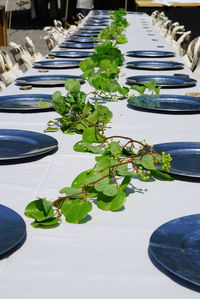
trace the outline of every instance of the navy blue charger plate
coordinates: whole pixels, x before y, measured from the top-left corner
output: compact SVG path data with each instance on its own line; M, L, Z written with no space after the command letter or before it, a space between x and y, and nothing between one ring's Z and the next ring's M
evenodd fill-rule
M99 28L98 29L94 28L96 29L83 27L81 28L76 32L94 33L99 33L103 30Z
M68 60L65 59L61 60L48 60L38 61L34 63L34 67L45 68L51 68L55 69L66 68L75 68L79 67L80 61L81 60Z
M169 173L181 176L196 178L200 178L200 142L173 142L169 143L165 143L159 144L154 145L154 149L159 153L165 152L166 154L170 154L172 158L171 165L170 170L169 168Z
M68 42L83 43L96 43L93 39L86 37L70 37L66 39L65 38L64 42Z
M13 210L5 206L1 205L0 206L0 259L3 255L8 254L16 248L23 242L25 241L26 237L26 226L24 221L20 215Z
M128 56L135 57L149 57L154 58L154 57L156 58L161 57L159 58L166 57L171 57L175 56L175 53L174 52L166 51L149 50L148 50L140 50L136 51L128 51L126 55Z
M43 111L41 112L52 110L52 103L51 99L52 95L42 94L18 94L16 95L12 95L0 96L0 111L3 112L38 112ZM43 107L40 103L41 101L45 102L50 106L48 107Z
M98 33L94 32L91 33L86 31L85 33L85 31L81 31L81 32L74 33L73 36L74 37L97 37L99 33L98 31Z
M53 52L49 53L49 57L50 56L65 58L83 58L88 57L94 53L91 51L75 51L67 50L65 51L51 51ZM61 48L63 47L61 46L60 46Z
M94 48L94 43L84 43L72 42L68 42L64 43L64 41L60 46L60 48L66 48L81 49L90 49Z
M98 27L96 28L101 27L105 27L109 24L107 22L103 22L99 23L95 22L87 22L89 23L86 23L85 22L84 27Z
M65 75L34 75L30 76L26 76L20 77L15 80L16 82L22 85L31 85L36 87L39 86L46 86L50 87L59 86L64 86L64 85L66 81L67 80L71 78L76 79L80 81L80 83L84 83L85 82L81 76Z
M164 224L155 230L150 239L149 248L150 257L152 256L159 265L170 273L183 280L190 283L195 286L200 286L200 214L196 214L175 219L168 222Z
M165 70L182 69L184 68L184 64L176 62L166 61L158 61L154 60L152 61L135 61L127 62L127 67L135 69L155 70Z
M21 159L33 157L40 155L46 154L56 149L58 145L58 143L56 139L48 135L31 131L18 130L6 129L0 129L0 161L4 161L17 159Z
M140 108L143 110L149 110L155 112L159 111L168 112L174 112L178 113L178 112L182 113L187 112L195 112L199 113L200 111L200 98L190 96L178 95L172 95L168 94L170 95L144 95L128 99L128 101L129 107L134 108Z
M197 80L190 78L183 77L179 76L173 76L155 75L142 75L138 76L134 76L126 78L127 82L127 84L131 85L135 84L138 85L142 85L142 82L146 82L155 81L157 86L160 86L164 88L180 88L191 87L196 85Z

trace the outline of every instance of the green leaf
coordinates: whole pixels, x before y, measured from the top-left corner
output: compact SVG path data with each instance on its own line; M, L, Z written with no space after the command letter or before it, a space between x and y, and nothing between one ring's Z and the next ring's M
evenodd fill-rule
M46 200L45 198L38 198L40 199L31 202L26 206L25 211L24 213L26 217L32 218L39 222L42 221L52 218L53 215L54 217L54 210L53 210L51 202Z
M81 64L79 65L81 70L84 72L86 72L90 70L93 70L95 66L93 61L91 60L93 59L87 58L89 59L85 59L79 63Z
M129 91L129 88L127 87L122 87L119 89L119 93L123 95L124 96L128 95Z
M47 220L39 222L35 221L30 224L35 228L42 228L44 229L53 228L57 227L60 223L60 218L54 217L55 218L51 218Z
M75 79L68 79L65 83L65 89L71 93L77 93L81 90L80 89L81 86L79 81Z
M110 210L112 211L116 211L120 209L122 206L123 208L123 206L126 201L126 196L125 192L121 191L118 191L118 193L114 198L111 203L111 205Z
M65 194L67 196L73 196L73 198L82 198L83 196L83 194L81 194L74 196L73 195L77 194L82 192L82 189L79 188L65 187L63 188L59 191L61 194Z
M104 190L105 186L109 184L109 178L107 177L103 179L95 184L94 187L97 192L102 192Z
M158 170L151 170L151 175L155 178L159 180L173 181L174 180L169 174L162 172Z
M128 171L128 165L126 164L121 165L116 167L117 173L117 175L122 176L133 176L133 172L132 171Z
M115 196L118 192L118 190L116 186L112 184L107 184L102 191L104 195L109 196Z
M81 173L76 177L72 183L71 187L73 188L77 188L82 187L86 185L90 185L89 184L94 182L102 178L104 176L101 174L94 174L93 170L89 170L85 171Z
M120 87L119 83L117 81L111 80L113 81L110 81L109 87L109 91L110 93L114 93L118 91L119 91Z
M125 176L119 188L121 191L126 191L126 189L131 181L131 180L133 176L134 175L130 176Z
M122 152L122 148L119 143L119 142L114 141L110 143L110 150L113 156L116 157Z
M99 193L97 197L97 205L100 209L108 211L116 211L120 209L124 204L126 200L126 195L124 191L119 190L116 196L112 197L104 195L103 193Z
M85 218L92 209L92 204L89 202L81 200L72 200L66 199L62 205L61 208L61 210L65 217L65 220L70 223L78 223Z
M154 160L153 156L149 154L146 154L142 157L141 162L142 164L145 169L149 170L153 170L157 169L155 167Z
M144 93L146 89L146 87L144 86L133 85L129 88L139 92L139 94L144 94Z
M99 136L96 128L92 127L87 129L83 132L82 139L83 140L85 141L83 142L90 143L100 143L104 141L104 139L100 136Z

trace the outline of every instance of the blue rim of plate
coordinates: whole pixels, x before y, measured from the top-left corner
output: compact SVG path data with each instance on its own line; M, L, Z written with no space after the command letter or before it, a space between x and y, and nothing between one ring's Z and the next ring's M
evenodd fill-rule
M4 257L5 254L9 254L10 252L14 250L25 241L26 237L26 225L23 219L18 213L11 209L3 205L0 205L0 258Z
M87 32L92 33L98 33L98 34L103 30L99 28L99 29L88 28L82 27L80 29L75 32L75 33L78 32L85 32L89 33Z
M0 96L0 111L3 112L38 112L51 111L53 110L51 98L52 98L52 95L42 94L16 94L12 95ZM39 104L41 100L49 105L49 107L46 107Z
M65 41L63 42L68 42L83 43L87 43L91 44L89 43L95 43L93 44L97 43L96 41L90 38L86 37L72 37L72 36L63 40Z
M50 56L66 58L74 58L72 59L83 58L88 57L93 54L93 51L82 51L70 50L67 50L63 51L52 51L52 52L48 54ZM62 46L60 46L58 47L62 48Z
M58 143L56 139L48 135L31 131L20 130L8 129L0 129L0 161L6 161L22 159L29 158L42 155L47 154L53 151L58 148Z
M172 159L171 164L171 166L168 173L172 175L177 175L180 177L196 178L200 179L200 142L170 142L168 143L154 144L154 148L160 155L163 151L164 152L171 155Z
M146 82L155 81L157 86L160 86L164 88L180 88L191 87L196 85L197 80L180 76L174 76L156 75L142 75L138 76L133 76L126 78L128 86L129 85L134 85L134 84L138 85L142 85L142 82Z
M159 61L155 60L151 61L147 60L142 60L144 61L135 61L127 62L126 66L129 68L137 69L152 70L168 70L179 69L183 69L185 64L176 62L168 61Z
M200 98L190 96L165 94L166 95L144 95L128 99L128 103L130 108L134 108L138 109L139 108L143 110L147 110L155 112L155 111L168 112L182 113L187 112L194 112L199 113L200 111Z
M67 59L58 60L54 59L56 60L46 60L34 62L33 66L38 68L52 68L56 69L65 68L78 68L81 61L82 60L65 60Z
M186 216L174 219L162 225L155 230L151 236L149 244L149 253L160 266L177 277L195 286L200 287L200 263L199 254L200 232L200 214L196 214L192 215Z
M82 43L68 42L64 43L64 42L58 47L63 48L79 49L92 49L96 46L95 45L94 43Z
M82 31L84 32L78 32L73 34L73 37L97 37L99 33L90 33L86 32Z
M85 82L81 76L65 75L31 75L33 76L28 76L20 77L15 80L18 84L25 85L31 85L36 87L39 86L55 87L56 86L64 86L64 85L66 81L67 80L71 78L79 80L81 84Z
M175 55L175 53L170 51L165 51L149 50L139 50L135 51L129 51L125 54L128 56L133 57L143 57L156 58L161 57L159 58L170 57L174 57Z

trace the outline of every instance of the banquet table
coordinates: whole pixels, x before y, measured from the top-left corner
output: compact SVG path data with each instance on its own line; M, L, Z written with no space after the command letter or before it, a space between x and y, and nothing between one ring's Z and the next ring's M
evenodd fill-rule
M22 215L27 204L38 197L47 197L50 201L57 197L61 188L70 185L76 175L82 171L91 168L94 164L95 156L91 154L78 153L73 151L73 144L81 139L81 135L66 135L59 132L47 134L57 139L59 144L57 152L39 159L25 163L19 163L0 166L1 177L0 182L0 193L1 203L17 211L25 220L27 227L27 238L22 247L7 258L0 260L0 293L3 299L10 299L14 298L27 299L44 298L97 299L102 298L147 299L192 299L199 298L199 293L177 283L157 269L152 263L148 255L149 239L154 230L164 223L175 218L198 213L199 209L199 183L180 180L170 181L156 181L152 183L133 180L132 192L127 199L124 210L117 212L106 212L94 207L90 214L92 220L82 224L71 224L64 222L58 227L54 229L35 229L30 225L31 220ZM178 115L143 112L137 110L129 109L126 101L104 103L113 111L113 118L106 131L106 135L125 135L139 140L146 139L149 144L178 141L200 141L200 129L199 114ZM127 18L130 24L127 30L128 43L119 47L125 53L130 50L173 50L152 26L150 17L143 13L128 13ZM16 129L29 130L42 133L46 127L48 121L58 116L55 112L41 112L39 113L1 113L0 124L2 129ZM20 90L18 84L14 83L4 90L0 95L32 93L51 94L56 90L65 91L62 87L45 88L35 87L26 91ZM133 70L123 67L120 79L124 83L126 77L134 75L158 74L158 71ZM184 94L188 92L199 92L200 82L195 87L172 89L161 89L162 94ZM69 70L49 70L48 74L67 74L80 75L81 71L77 69ZM184 73L194 77L188 67L181 70L159 72L168 76L177 73ZM167 61L172 60L183 62L181 57L177 53L175 57L162 59ZM36 68L32 68L25 75L41 74ZM86 83L82 87L83 91L89 91L90 87ZM138 59L125 56L126 61L133 61ZM62 50L58 46L53 50Z

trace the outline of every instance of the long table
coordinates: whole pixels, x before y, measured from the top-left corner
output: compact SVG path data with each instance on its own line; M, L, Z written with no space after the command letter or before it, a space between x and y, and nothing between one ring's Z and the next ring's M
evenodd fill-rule
M199 212L199 183L177 180L172 182L158 181L151 183L133 180L133 192L129 195L123 211L113 213L100 210L94 207L91 213L92 220L84 224L77 225L63 222L58 228L46 230L32 228L30 224L31 220L24 217L27 227L27 240L21 248L9 257L0 261L0 293L2 298L7 299L17 298L24 299L30 299L41 298L45 299L62 298L78 299L82 298L93 299L108 298L171 299L192 299L199 298L199 294L178 284L158 270L149 259L148 252L149 239L154 230L165 222L175 218ZM32 162L7 165L0 165L0 193L1 203L15 210L23 217L24 208L31 201L39 197L46 196L50 201L58 196L58 191L63 187L69 185L78 173L93 166L95 156L88 154L73 152L73 144L82 138L78 135L66 135L58 133L48 133L59 141L59 147L57 152ZM200 141L199 130L199 114L185 115L174 115L143 112L127 108L127 101L105 103L113 111L113 119L106 131L106 135L124 135L140 140L145 139L151 144L174 141ZM145 14L128 14L127 18L130 24L127 30L128 43L120 47L124 53L129 50L154 50L163 45L162 50L172 50L152 26L150 17ZM1 113L0 123L1 128L29 130L42 133L46 126L47 122L58 115L54 112L28 114L8 113ZM64 88L35 88L25 91L19 90L18 84L13 84L0 94L46 93L51 94L56 90L64 92ZM199 81L195 87L184 89L163 89L161 93L182 94L189 92L198 92L200 87ZM121 81L127 76L141 74L159 74L157 72L133 70L123 67ZM73 70L53 70L48 73L81 74L79 69ZM193 77L186 65L182 71L162 71L162 74L171 75L175 73L186 73ZM37 69L32 68L24 75L39 74ZM181 62L181 57L177 55L172 59ZM85 83L83 90L88 92L89 86ZM137 58L125 57L128 62ZM144 20L148 25L143 25Z

